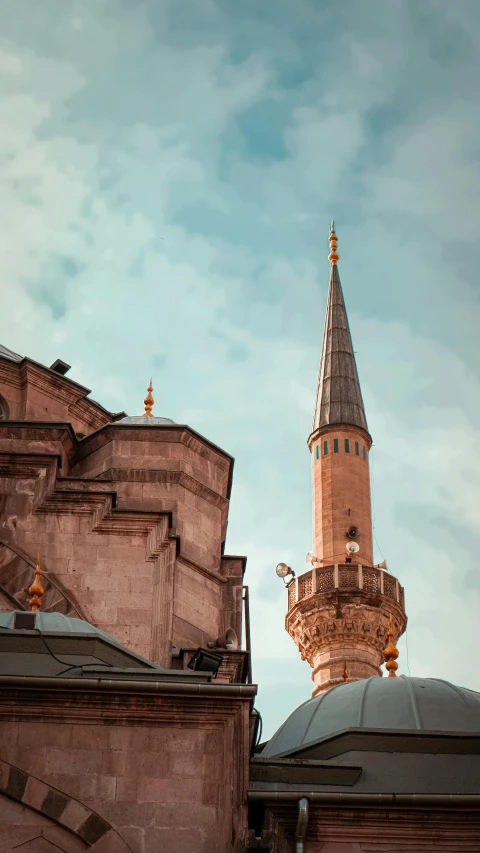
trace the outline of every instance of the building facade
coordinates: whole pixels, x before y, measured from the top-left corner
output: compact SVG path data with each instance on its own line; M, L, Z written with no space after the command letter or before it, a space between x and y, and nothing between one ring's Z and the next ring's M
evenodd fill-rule
M155 415L151 383L140 416L111 413L90 399L88 390L68 377L70 366L58 360L48 368L0 346L0 852L51 853L91 850L97 853L238 853L249 850L289 853L413 853L421 851L480 851L480 694L436 680L398 677L395 643L406 627L405 595L401 582L373 560L368 456L371 444L338 269L337 239L333 226L330 235L330 284L313 424L308 443L312 463L313 539L310 570L288 581L286 628L312 669L313 697L298 708L268 742L258 744L259 717L254 707L256 687L251 681L248 592L244 584L245 558L224 553L234 459L189 427Z

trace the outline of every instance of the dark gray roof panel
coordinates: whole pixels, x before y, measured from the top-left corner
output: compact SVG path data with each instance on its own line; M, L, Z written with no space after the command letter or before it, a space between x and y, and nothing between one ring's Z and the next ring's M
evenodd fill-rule
M360 681L343 683L312 699L297 708L268 743L262 753L262 758L268 758L286 753L349 728L360 728L382 730L431 731L465 733L480 733L480 694L438 679L409 678L401 676L396 678L373 677Z
M303 756L298 768L292 770L287 759L282 767L279 759L264 762L265 768L259 767L256 761L251 763L250 790L273 791L296 791L298 799L312 792L340 793L344 795L369 794L425 794L436 795L440 794L467 795L480 793L479 755L478 748L469 746L466 752L459 747L458 752L438 753L424 753L419 742L419 751L403 750L400 744L387 744L383 751L363 749L361 743L358 749L342 753L333 763L329 773L329 761L310 761ZM276 765L279 770L274 781ZM342 780L340 766L345 773ZM352 777L346 776L349 769Z
M345 304L336 263L331 269L330 283L327 303L322 352L318 379L312 432L320 427L338 423L355 426L368 430Z
M4 346L0 344L0 357L6 358L17 362L22 361L23 357L15 353Z

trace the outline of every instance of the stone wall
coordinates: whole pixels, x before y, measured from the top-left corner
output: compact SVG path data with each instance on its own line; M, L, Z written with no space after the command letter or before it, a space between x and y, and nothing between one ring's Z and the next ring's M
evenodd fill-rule
M236 687L225 687L225 696L176 696L174 684L169 695L102 694L67 691L2 691L0 731L0 758L38 781L28 786L43 785L43 795L37 794L37 809L45 799L45 786L52 786L60 797L56 817L59 821L73 800L84 824L91 810L137 853L243 853L246 830L246 793L248 766L248 725L250 696L235 694ZM16 706L9 721L8 707L11 702Z
M68 426L0 423L0 541L33 565L39 553L45 576L63 588L77 614L106 631L135 652L163 666L171 666L172 646L187 647L205 645L233 626L240 639L243 559L222 556L227 524L232 458L185 427L136 427L106 426L79 443Z

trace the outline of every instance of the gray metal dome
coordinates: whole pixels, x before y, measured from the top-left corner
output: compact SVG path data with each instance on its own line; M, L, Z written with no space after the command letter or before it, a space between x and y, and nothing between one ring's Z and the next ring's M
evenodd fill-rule
M173 420L167 418L151 416L147 417L143 416L127 416L115 422L115 426L122 425L140 425L145 427L152 426L171 425L175 423Z
M39 630L43 632L78 633L88 634L90 635L95 634L118 646L119 644L115 639L105 632L93 625L81 619L66 616L58 612L43 612L39 610L35 612L35 623L34 630ZM0 612L0 628L9 629L15 629L15 618L17 614L24 614L25 611L4 611ZM30 614L33 611L26 611Z
M267 744L261 754L263 759L290 752L348 728L359 728L381 730L409 730L466 733L480 733L480 693L437 679L408 678L404 675L394 678L372 677L368 679L340 684L321 695L308 700L294 711Z

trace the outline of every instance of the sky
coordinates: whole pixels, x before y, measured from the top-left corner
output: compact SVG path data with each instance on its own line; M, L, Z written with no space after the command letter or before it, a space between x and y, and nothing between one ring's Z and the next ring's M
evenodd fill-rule
M48 365L58 357L73 366L68 376L92 389L91 397L110 410L141 414L147 381L153 376L156 414L185 423L236 457L226 552L248 556L246 580L250 587L254 674L266 738L311 691L310 671L283 627L287 598L274 568L281 559L301 574L311 542L311 469L306 443L311 423L329 277L327 232L335 219L342 280L373 447L372 472L376 553L406 588L408 632L399 642L399 673L445 679L480 691L480 674L475 654L480 600L480 352L479 335L480 137L479 133L480 7L477 0L341 0L222 0L5 0L0 7L0 160L1 344Z

